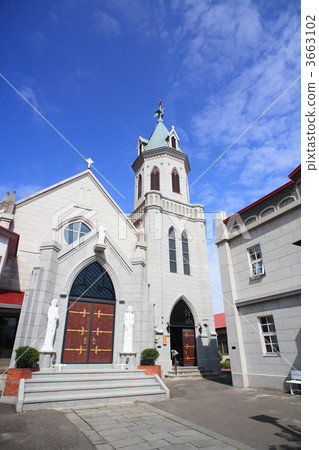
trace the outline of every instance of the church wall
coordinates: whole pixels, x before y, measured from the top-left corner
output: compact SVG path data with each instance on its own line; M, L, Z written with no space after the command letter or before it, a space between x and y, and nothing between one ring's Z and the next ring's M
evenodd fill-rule
M133 307L135 316L134 339L134 351L140 352L147 341L146 335L149 331L147 319L150 315L148 306L146 301L147 291L144 278L144 269L141 264L136 263L131 265L122 254L122 259L108 248L103 252L96 253L94 249L98 236L93 239L89 239L88 243L61 257L57 251L54 265L52 257L47 258L42 251L40 262L43 269L35 270L41 274L34 276L30 291L27 292L27 297L22 310L18 333L15 344L15 349L21 345L32 345L40 350L44 342L47 319L46 315L52 299L57 297L60 317L56 333L55 343L56 361L61 362L70 288L73 282L79 272L87 265L97 260L109 274L115 287L116 297L114 336L113 361L114 366L120 363L120 352L122 351L124 331L123 324L124 315L129 305Z
M39 248L42 242L54 239L64 247L67 247L63 234L64 226L57 231L53 231L60 223L67 223L68 219L85 217L91 225L93 234L98 230L99 225L106 224L107 232L125 254L129 256L133 254L135 246L136 234L132 227L128 225L120 211L115 208L87 174L86 176L61 186L57 189L49 190L41 196L25 202L19 203L16 208L13 231L20 234L20 239L15 277L10 273L3 272L2 286L14 289L27 290L30 284L32 268L38 264L39 258ZM90 195L86 195L90 190Z
M170 314L176 302L181 298L185 298L194 316L197 345L198 364L204 365L219 371L219 362L213 349L207 348L212 345L211 334L215 333L212 299L204 224L204 220L190 220L171 214L162 214L159 209L152 208L147 211L145 222L145 228L147 235L147 256L148 282L150 286L150 302L155 305L155 322L156 328L160 329L166 333L166 327L170 320ZM170 273L169 259L168 229L174 225L176 237L177 273ZM190 275L184 275L183 267L181 233L186 229L189 239ZM165 370L171 367L170 354L170 342L168 337L168 345L160 349L161 355L159 361ZM198 328L199 322L202 326L202 333L200 336ZM209 327L203 327L204 322Z

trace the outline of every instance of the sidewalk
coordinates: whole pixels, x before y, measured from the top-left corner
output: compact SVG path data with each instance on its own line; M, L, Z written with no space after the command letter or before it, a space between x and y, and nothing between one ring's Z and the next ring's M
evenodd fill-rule
M155 449L168 450L173 448L182 450L187 449L215 449L232 450L236 449L253 450L252 448L225 437L168 413L160 410L146 403L132 403L120 405L113 405L95 409L79 408L65 414L91 442L97 449L104 450L113 449L132 450Z

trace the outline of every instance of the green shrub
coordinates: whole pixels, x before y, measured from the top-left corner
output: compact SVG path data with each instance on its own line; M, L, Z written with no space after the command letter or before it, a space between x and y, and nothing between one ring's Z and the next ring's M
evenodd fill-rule
M141 365L154 365L155 361L159 356L159 352L155 349L153 348L150 348L143 350L141 354Z
M230 360L228 357L226 360L221 362L221 366L225 368L230 368Z
M39 360L39 351L36 349L32 347L28 346L20 346L16 351L16 366L19 368L32 368L34 364L38 362Z
M222 353L219 351L218 350L218 355L221 362L223 358L223 357Z

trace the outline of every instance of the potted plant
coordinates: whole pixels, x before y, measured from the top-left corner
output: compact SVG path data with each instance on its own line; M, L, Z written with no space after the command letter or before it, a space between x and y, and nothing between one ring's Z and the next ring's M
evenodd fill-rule
M19 384L21 378L30 379L32 376L32 372L38 370L37 362L39 361L39 351L33 347L27 346L20 346L16 351L16 368L12 368L8 369L6 382L3 394L5 396L12 397L16 397L18 392Z
M159 352L154 348L146 348L148 349L144 349L141 353L141 363L138 367L138 369L142 369L145 370L145 374L148 375L153 375L155 374L161 377L161 366L159 365L155 365L155 361L159 356Z
M222 369L226 370L230 370L231 369L230 360L228 357L227 359L224 360L226 361L222 361L221 364Z

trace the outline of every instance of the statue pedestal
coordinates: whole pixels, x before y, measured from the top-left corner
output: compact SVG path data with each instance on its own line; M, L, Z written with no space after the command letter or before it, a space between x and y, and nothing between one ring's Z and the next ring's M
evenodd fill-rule
M105 244L97 243L94 248L94 251L97 252L104 252L107 247Z
M53 362L56 356L56 352L54 351L51 352L47 351L41 351L40 349L40 358L39 363L40 367L40 371L42 370L46 370L53 367Z
M136 352L120 352L120 365L122 368L122 370L124 370L124 366L126 370L132 368L136 368Z

